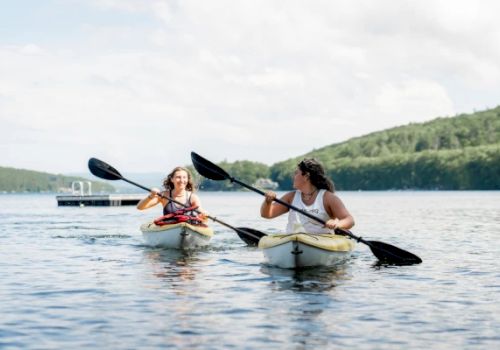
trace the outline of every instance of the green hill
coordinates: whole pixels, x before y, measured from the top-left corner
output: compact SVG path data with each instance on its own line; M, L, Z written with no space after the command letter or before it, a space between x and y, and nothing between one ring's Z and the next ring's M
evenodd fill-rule
M280 189L287 190L292 189L292 174L297 164L301 159L314 157L324 164L329 176L334 180L337 189L346 190L430 189L455 190L500 190L500 106L489 110L445 118L440 118L424 123L416 123L376 132L318 149L301 156L277 163L269 167L262 163L246 161L226 162L218 164L230 174L247 184L253 184L258 178L269 178L279 183ZM57 192L64 188L70 187L72 181L85 180L81 177L64 176L26 170L0 167L0 192ZM234 185L226 181L213 181L199 178L197 173L190 167L203 190L228 191L241 190L240 186ZM114 187L104 182L92 181L93 192L114 192Z
M333 179L338 189L351 190L420 189L466 190L471 189L500 189L500 106L493 109L449 118L438 118L432 121L393 128L324 147L301 156L274 164L271 168L271 178L279 183L281 189L290 189L292 185L291 175L296 165L301 159L314 157L322 162Z
M76 177L51 174L42 172L4 167L0 167L0 193L5 192L57 192L66 191L71 188L72 181L90 181L81 177ZM97 181L92 181L92 192L115 192L114 187L106 183Z

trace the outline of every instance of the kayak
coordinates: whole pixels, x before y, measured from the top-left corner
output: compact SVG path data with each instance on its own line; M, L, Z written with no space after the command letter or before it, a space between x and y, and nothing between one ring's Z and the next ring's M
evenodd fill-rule
M153 222L143 224L140 228L143 234L147 246L162 247L189 250L199 248L208 245L213 235L213 229L207 226L202 226L194 225L184 222L166 225L157 225Z
M329 234L320 234L294 233L292 234L277 234L265 236L260 239L258 246L263 252L266 263L273 266L292 269L296 268L322 266L333 266L343 263L350 257L351 253L355 246L355 242L347 237L341 235Z

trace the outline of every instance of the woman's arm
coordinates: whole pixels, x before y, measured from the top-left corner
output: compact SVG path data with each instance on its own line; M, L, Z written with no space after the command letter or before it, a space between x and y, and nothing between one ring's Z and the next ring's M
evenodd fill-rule
M349 229L353 227L355 223L353 217L346 208L341 200L338 196L331 192L327 191L324 197L324 204L325 208L331 219L327 221L325 227L332 229L339 228L345 229Z
M274 218L283 214L289 211L289 208L278 203L272 202L276 197L276 193L272 191L267 191L265 195L265 199L261 206L260 212L263 218ZM289 192L282 197L281 200L289 204L290 204L293 198L294 192Z
M197 208L196 210L200 213L202 218L203 218L203 221L206 221L209 214L201 207L201 201L197 195L193 193L191 196L190 201L192 206Z
M193 193L191 196L190 201L192 207L196 207L198 209L195 209L201 213L205 213L205 212L201 205L201 201L197 195Z
M162 203L163 205L164 199L160 197L159 196L159 191L156 189L152 189L149 195L142 199L137 205L137 209L142 210L144 210L152 207L158 204L158 203Z

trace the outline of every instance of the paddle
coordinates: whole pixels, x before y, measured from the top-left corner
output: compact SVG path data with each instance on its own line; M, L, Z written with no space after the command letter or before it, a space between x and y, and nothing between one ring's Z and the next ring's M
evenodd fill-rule
M100 178L108 180L122 180L147 191L151 193L151 189L134 182L123 177L115 168L101 160L94 158L90 158L88 162L88 167L92 174ZM243 241L247 242L247 244L252 245L252 242L258 242L259 239L266 234L251 228L238 227L234 227L214 217L207 215L208 218L235 231ZM169 197L162 194L158 193L159 196L184 207L187 208L188 206ZM194 211L199 213L199 211L195 210Z
M389 244L377 241L367 241L360 237L356 236L347 230L338 228L334 231L338 234L349 236L357 241L369 246L373 254L378 258L380 262L401 265L422 263L422 261L418 256L399 248ZM191 156L193 164L197 171L202 175L212 180L218 181L223 180L229 180L257 193L265 195L263 191L246 184L231 176L221 168L208 160L191 151ZM273 200L284 206L294 210L312 219L325 225L325 221L311 214L285 202L277 198Z

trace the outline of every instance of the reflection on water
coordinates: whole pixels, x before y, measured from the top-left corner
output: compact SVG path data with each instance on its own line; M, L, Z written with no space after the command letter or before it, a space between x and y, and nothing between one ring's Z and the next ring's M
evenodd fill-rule
M187 251L172 249L150 248L146 248L144 251L144 255L150 266L152 275L158 278L162 279L166 282L171 282L174 286L178 281L195 280L197 268L193 267L196 260L196 251Z
M328 333L335 321L330 318L336 307L337 300L336 289L350 280L349 262L334 267L310 268L297 270L287 269L282 269L265 265L261 266L261 273L270 276L269 291L263 296L265 301L264 306L269 309L268 314L279 314L274 320L277 324L287 323L287 330L281 329L278 339L289 344L294 348L300 349L313 348L327 348L330 342Z
M291 290L297 292L321 292L330 290L342 282L347 276L346 271L348 262L332 267L307 268L295 270L291 269L283 269L266 265L261 266L261 272L272 277L272 285L278 290Z

